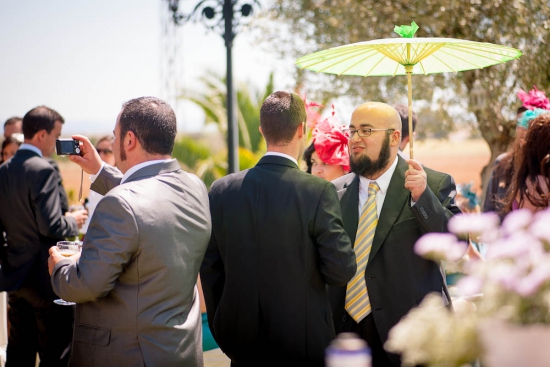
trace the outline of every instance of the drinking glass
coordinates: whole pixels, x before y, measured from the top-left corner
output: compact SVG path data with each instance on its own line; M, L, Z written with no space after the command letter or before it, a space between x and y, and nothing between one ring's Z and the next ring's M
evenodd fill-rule
M60 254L65 257L69 257L78 253L81 252L82 246L82 242L76 241L60 241L55 245L58 249ZM53 302L59 305L69 306L76 304L73 302L66 301L62 299L57 299Z

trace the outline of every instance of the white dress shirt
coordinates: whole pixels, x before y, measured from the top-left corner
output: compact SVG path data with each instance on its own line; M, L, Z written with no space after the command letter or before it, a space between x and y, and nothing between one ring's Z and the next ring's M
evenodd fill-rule
M380 188L376 195L377 216L380 216L381 211L386 195L390 182L397 165L398 160L397 156L389 169L384 172L379 178L375 180L371 180L363 176L360 176L359 191L359 217L361 216L363 207L366 202L368 198L368 187L371 181L375 181Z
M276 152L269 151L265 153L265 156L270 156L268 155L274 156L278 156L286 158L290 160L296 164L297 166L298 164L298 163L296 159L288 155L283 153L277 152Z

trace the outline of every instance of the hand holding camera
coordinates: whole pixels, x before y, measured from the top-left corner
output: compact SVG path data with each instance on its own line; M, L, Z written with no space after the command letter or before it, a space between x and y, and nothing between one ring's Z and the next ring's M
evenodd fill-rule
M102 166L102 161L98 153L93 145L87 137L80 135L73 135L71 139L58 139L58 141L68 141L65 147L61 146L62 149L60 154L59 148L57 155L62 154L69 155L69 159L83 168L83 171L89 174L97 174Z

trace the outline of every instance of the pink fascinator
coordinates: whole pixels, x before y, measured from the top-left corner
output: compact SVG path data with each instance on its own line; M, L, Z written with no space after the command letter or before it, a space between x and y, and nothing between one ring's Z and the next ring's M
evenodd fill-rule
M307 115L307 125L309 129L314 129L318 122L322 115L318 112L319 108L323 108L324 106L318 103L312 101L308 101L307 99L307 95L304 95L303 99L304 101L306 111Z
M343 166L345 171L349 171L348 134L343 132L343 127L339 126L338 121L335 117L334 105L332 105L333 110L332 115L322 120L318 121L312 133L315 149L320 159L326 164L339 165Z
M522 100L524 107L530 110L533 110L537 108L549 110L550 108L550 102L546 96L543 91L539 91L535 85L534 88L528 92L526 92L520 89L517 94L518 98Z

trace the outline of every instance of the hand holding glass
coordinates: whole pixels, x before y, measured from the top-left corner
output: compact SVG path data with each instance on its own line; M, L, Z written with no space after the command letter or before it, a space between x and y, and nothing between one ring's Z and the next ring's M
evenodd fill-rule
M82 242L74 241L59 241L56 245L60 254L65 257L70 257L80 252L82 248ZM62 299L57 299L53 302L60 305L73 305L76 303L72 302L66 301Z

